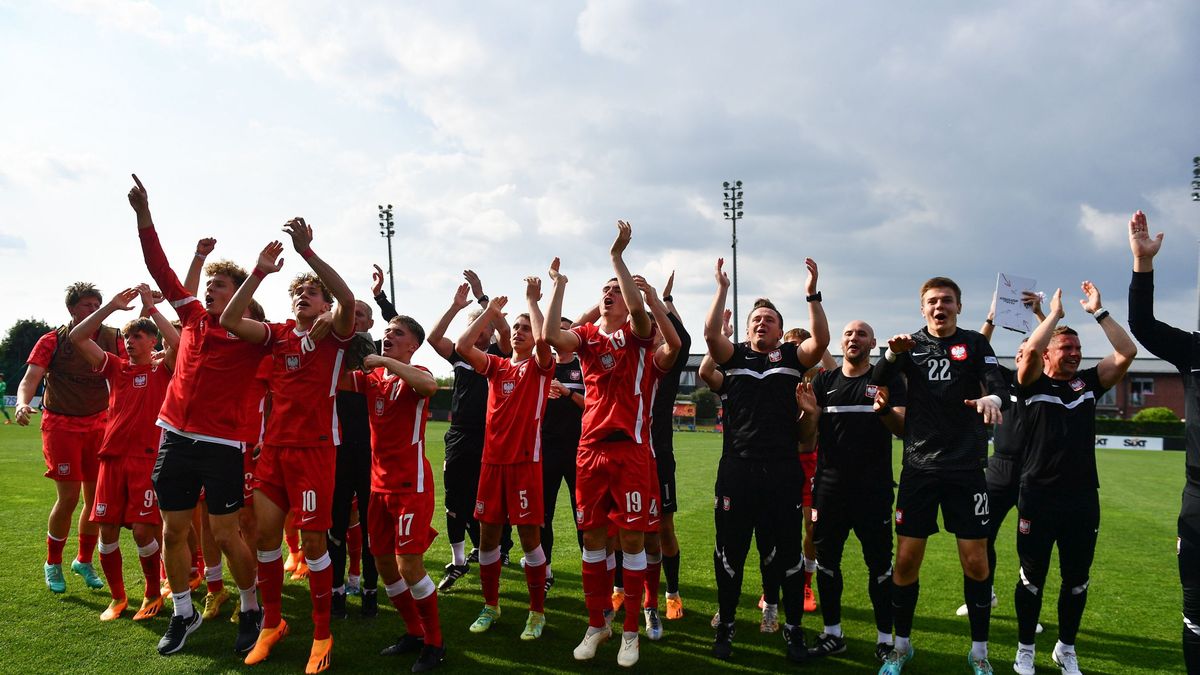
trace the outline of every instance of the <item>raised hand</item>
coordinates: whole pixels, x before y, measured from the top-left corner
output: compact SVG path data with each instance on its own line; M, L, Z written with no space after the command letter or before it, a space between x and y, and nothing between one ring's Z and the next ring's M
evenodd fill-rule
M723 325L722 327L723 333L727 338L733 336L734 330L732 323L732 310L727 308L723 312Z
M552 282L556 283L560 280L565 284L567 281L567 277L560 272L560 259L555 256L550 265L548 275Z
M530 276L525 278L526 286L526 297L529 301L534 302L540 301L542 297L541 284L540 278L535 276Z
M1082 307L1088 314L1093 314L1102 307L1100 291L1092 282L1086 280L1081 283L1081 288L1087 298L1079 300Z
M648 302L658 298L655 290L647 281L643 276L634 274L632 278L636 287L644 296Z
M819 413L820 409L815 397L811 382L802 382L797 385L795 393L797 404L800 410L808 415L815 415Z
M812 258L805 258L805 266L807 270L806 287L806 295L814 295L817 291L818 269L817 265Z
M283 231L289 234L292 240L294 250L299 253L303 253L310 248L313 238L313 230L311 226L307 224L302 216L289 220L283 227Z
M458 310L463 309L473 304L468 295L469 287L467 283L461 283L457 289L453 301L454 307Z
M723 271L724 259L719 257L716 264L715 272L716 280L719 288L724 289L728 289L730 285L730 277Z
M266 245L260 254L256 265L258 270L266 274L277 272L281 269L284 263L284 259L280 257L284 249L283 244L277 240Z
M887 408L889 404L890 394L889 390L887 386L878 386L873 402L873 411L878 412Z
M1042 301L1042 295L1033 291L1022 291L1022 304L1027 307L1036 315L1042 314L1042 309L1041 305ZM995 300L993 300L993 308L994 304Z
M1134 258L1153 258L1159 251L1163 240L1164 234L1160 232L1151 239L1145 214L1139 210L1132 217L1129 223L1129 233L1130 247Z
M132 309L134 300L138 298L139 292L137 287L125 289L113 297L108 304L115 311L126 311Z
M620 256L625 250L632 238L632 227L627 221L618 220L617 223L618 232L610 251L611 256Z
M473 270L468 269L463 272L464 277L470 285L470 289L476 300L480 299L484 295L480 278L478 276Z
M1051 299L1049 316L1052 316L1060 319L1065 316L1065 312L1062 306L1061 296L1062 294L1061 288L1056 290Z
M507 296L498 296L498 297L490 299L486 309L496 314L502 318L507 315L503 310L508 301Z
M372 273L372 293L373 297L377 297L382 292L384 280L384 272L378 264L373 265L374 270Z
M148 195L146 190L141 182L135 174L131 174L136 185L128 192L128 199L131 206L136 213L141 214L148 212Z
M208 256L215 248L217 241L215 238L207 237L201 239L197 242L195 254L201 256Z
M308 332L309 337L315 342L320 341L334 331L335 319L332 311L327 311L319 315L314 321Z
M561 382L556 379L553 379L548 393L548 399L555 399L569 397L571 393Z
M888 349L895 354L900 354L910 351L916 344L915 339L909 334L897 334L888 340Z
M663 298L669 297L672 295L674 280L676 271L672 270L666 283L664 286L663 293Z
M147 308L151 307L162 299L161 294L157 300L154 296L154 291L150 288L148 284L142 283L135 287L135 289L139 295L143 306Z

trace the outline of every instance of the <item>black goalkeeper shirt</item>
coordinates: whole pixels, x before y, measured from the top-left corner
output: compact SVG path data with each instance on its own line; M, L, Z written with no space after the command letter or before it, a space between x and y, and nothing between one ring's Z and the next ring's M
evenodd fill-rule
M795 345L786 343L766 353L755 352L747 343L736 343L730 360L719 364L724 372L725 418L723 455L759 460L797 457L798 435L798 406L795 399L795 391L809 365L801 363Z
M1073 378L1062 380L1043 375L1030 385L1017 387L1018 404L1023 410L1027 442L1027 450L1021 477L1021 489L1053 489L1057 492L1093 490L1099 487L1095 455L1095 416L1096 402L1108 390L1100 385L1097 367L1079 371Z
M542 420L542 438L543 446L549 448L577 447L581 434L581 424L583 409L574 402L572 397L563 397L547 400L546 407ZM586 395L580 362L577 356L567 363L556 363L555 372L555 379L574 394Z
M871 383L874 366L858 377L847 377L840 368L819 373L812 382L815 397L822 411L818 421L818 473L820 485L852 486L865 488L892 487L893 481L891 433L873 408L878 385ZM896 375L888 384L889 404L893 406L906 406L906 388L902 378Z

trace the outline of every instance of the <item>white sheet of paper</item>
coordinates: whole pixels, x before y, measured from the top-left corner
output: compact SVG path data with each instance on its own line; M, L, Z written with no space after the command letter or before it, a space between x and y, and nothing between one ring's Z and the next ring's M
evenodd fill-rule
M1022 333L1029 333L1037 326L1037 320L1030 307L1023 304L1021 295L1025 291L1036 291L1036 280L1009 274L999 273L996 282L996 304L994 321L995 325Z

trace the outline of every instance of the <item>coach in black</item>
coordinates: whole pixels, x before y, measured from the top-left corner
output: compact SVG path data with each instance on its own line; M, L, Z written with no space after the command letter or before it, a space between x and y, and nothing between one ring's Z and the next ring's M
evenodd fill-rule
M905 419L904 455L895 513L897 551L893 577L895 644L879 672L883 675L897 675L914 653L909 640L919 592L919 573L928 537L938 531L937 514L941 508L945 528L956 535L959 555L964 572L964 596L968 606L972 641L969 661L976 675L991 672L987 649L991 604L986 545L990 519L984 469L987 459L986 425L1002 421L1001 408L1008 404L1009 393L990 345L981 334L956 326L962 309L961 292L954 280L934 276L920 287L921 309L927 325L915 334L894 335L872 375L872 384L885 385L900 372L907 376L908 398Z
M735 614L740 595L744 566L752 535L759 538L760 549L775 550L769 565L781 583L786 623L784 629L788 659L802 663L808 655L801 626L804 589L802 551L803 516L802 511L804 473L797 455L799 411L795 393L805 371L820 361L830 337L817 286L817 267L811 258L805 260L808 273L806 288L812 337L797 346L782 344L783 328L782 316L768 300L757 300L747 322L747 341L735 345L722 332L722 318L730 281L718 259L716 270L717 291L705 323L705 338L710 354L725 372L726 422L722 454L716 478L714 507L716 538L714 566L718 592L719 612L713 654L722 659L731 657Z
M1129 325L1135 339L1150 352L1175 366L1182 375L1185 387L1186 447L1186 467L1182 503L1177 525L1179 574L1183 593L1183 617L1182 644L1187 671L1192 674L1200 674L1200 332L1190 332L1169 325L1155 318L1153 260L1162 245L1163 233L1150 237L1145 214L1138 210L1129 223L1129 237L1133 260L1133 272L1128 295Z
M1074 644L1085 605L1100 520L1097 470L1095 456L1095 401L1124 377L1137 352L1134 342L1102 305L1099 290L1087 280L1081 284L1087 299L1081 301L1084 310L1097 320L1115 350L1092 368L1080 370L1081 350L1078 335L1072 328L1056 326L1063 315L1060 290L1053 295L1049 314L1032 333L1017 372L1017 395L1026 431L1027 451L1021 476L1017 545L1021 568L1013 599L1018 619L1018 647L1013 670L1021 675L1034 675L1034 639L1053 547L1058 547L1061 584L1058 601L1058 641L1051 656L1064 673L1079 673Z
M801 442L820 445L812 515L818 567L817 581L825 626L809 656L823 656L846 651L840 620L843 583L841 564L844 545L852 529L859 540L868 572L867 589L874 611L877 630L876 658L883 660L892 648L891 568L892 552L891 518L893 501L892 435L903 435L906 391L903 379L896 375L885 387L870 382L874 367L869 360L877 342L872 327L861 320L847 323L840 338L843 357L841 368L820 372L809 385L802 385L800 403L804 413L801 419Z

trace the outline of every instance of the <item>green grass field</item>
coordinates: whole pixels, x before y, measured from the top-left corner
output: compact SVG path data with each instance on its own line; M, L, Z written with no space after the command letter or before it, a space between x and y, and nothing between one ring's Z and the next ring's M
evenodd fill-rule
M194 633L183 653L167 658L157 656L154 647L167 622L164 616L143 625L124 619L103 625L97 618L109 600L107 590L91 591L68 572L68 592L53 596L42 582L45 521L54 493L43 472L38 431L6 425L0 428L0 589L4 610L0 624L1 672L210 672L247 670L231 652L234 629L225 616ZM1100 450L1102 524L1087 608L1077 646L1083 671L1090 673L1155 673L1183 671L1179 643L1181 601L1175 561L1175 523L1183 478L1183 453ZM712 563L711 491L721 441L717 434L683 432L676 435L681 510L676 517L683 558L681 587L687 616L668 623L662 642L642 641L640 669L647 672L772 671L788 669L781 635L758 633L758 574L748 569L733 660L725 665L708 656L713 635L708 623L716 607ZM571 547L569 506L560 508L555 522L562 542L556 549L556 585L547 601L548 628L540 643L520 642L527 598L522 572L516 564L504 571L501 590L502 621L489 633L475 636L466 630L482 604L474 571L439 599L448 656L443 672L516 671L520 672L615 671L616 643L605 645L593 663L577 664L570 654L586 627L578 553ZM965 672L969 643L967 619L955 617L954 610L962 601L962 577L952 538L944 533L932 538L922 573L922 590L912 636L917 652L906 673ZM401 620L384 600L377 619L358 618L358 599L351 598L349 619L334 622L334 671L408 670L412 658L385 659L376 653L396 637ZM802 667L818 673L873 672L874 630L857 543L851 538L846 550L843 625L850 648L845 654ZM1017 577L1012 513L1001 540L997 584L1000 606L993 612L991 661L997 672L1009 672L1017 639L1011 593ZM302 672L307 657L311 631L307 585L288 581L284 591L284 612L294 631L256 672ZM1040 672L1058 672L1048 658L1055 639L1057 576L1052 570L1044 606L1037 664ZM134 596L141 578L129 533L123 534L127 585ZM442 536L425 559L436 581L450 551ZM430 423L427 436L432 463L440 463L445 424ZM820 613L804 618L809 633L821 629ZM69 559L76 549L72 539L64 556Z

